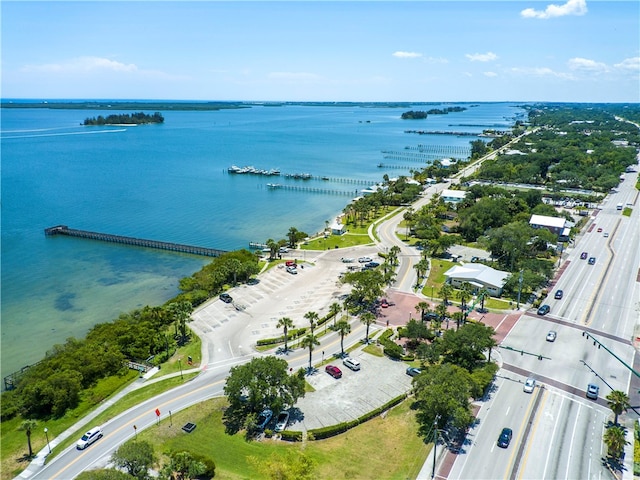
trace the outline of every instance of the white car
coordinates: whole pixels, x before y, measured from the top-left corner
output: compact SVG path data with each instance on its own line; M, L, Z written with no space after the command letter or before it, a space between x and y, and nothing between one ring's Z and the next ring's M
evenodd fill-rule
M99 439L103 436L103 432L101 427L95 427L85 433L77 443L77 449L81 450L86 448L93 443Z
M274 429L275 432L280 432L284 430L287 426L289 419L289 413L286 411L281 411L277 418L276 423L276 425Z
M525 382L523 389L524 393L531 393L535 390L536 383L535 379L531 377L529 377Z
M360 257L358 260L359 263L367 263L372 262L372 259L369 257Z
M354 258L344 257L340 260L344 263L353 263L355 261Z
M361 366L359 361L351 357L347 357L343 359L343 364L349 368L354 371L356 371L360 370Z
M294 275L298 273L296 268L292 266L288 266L287 268L286 266L286 271L291 274L295 274Z
M555 341L557 336L557 332L552 330L553 331L549 331L546 337L546 341L550 342L554 342Z

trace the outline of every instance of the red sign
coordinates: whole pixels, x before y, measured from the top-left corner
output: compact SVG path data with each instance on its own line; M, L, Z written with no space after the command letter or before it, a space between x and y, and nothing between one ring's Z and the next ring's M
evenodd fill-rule
M161 415L159 414L161 414L159 409L156 409L155 412L158 417Z

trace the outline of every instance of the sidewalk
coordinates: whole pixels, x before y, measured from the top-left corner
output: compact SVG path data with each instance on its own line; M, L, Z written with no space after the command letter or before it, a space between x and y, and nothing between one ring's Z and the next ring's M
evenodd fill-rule
M143 387L163 380L181 375L181 372L175 372L152 379L153 376L161 370L155 366L142 376L120 391L106 400L63 432L52 439L49 444L39 451L29 465L17 478L27 479L36 473L45 465L46 459L52 449L63 442L71 436L80 435L80 429L117 402L129 393ZM182 374L201 371L198 367L190 370L184 370Z

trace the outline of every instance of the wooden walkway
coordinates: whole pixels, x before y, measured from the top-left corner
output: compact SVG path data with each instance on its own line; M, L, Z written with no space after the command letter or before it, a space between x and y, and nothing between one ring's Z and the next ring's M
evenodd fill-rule
M46 228L44 232L46 236L62 235L121 244L158 249L211 257L216 257L227 252L222 250L187 245L168 242L157 241L124 236L108 234L68 228L66 225L57 225L57 226Z

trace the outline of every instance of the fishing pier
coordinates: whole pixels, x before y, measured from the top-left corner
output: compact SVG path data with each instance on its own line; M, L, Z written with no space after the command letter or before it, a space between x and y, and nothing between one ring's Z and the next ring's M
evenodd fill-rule
M44 232L46 236L50 236L63 235L67 236L127 245L165 250L211 257L216 257L227 252L221 250L195 246L137 238L124 236L101 233L75 229L71 229L64 225L57 225L57 226L46 228Z

